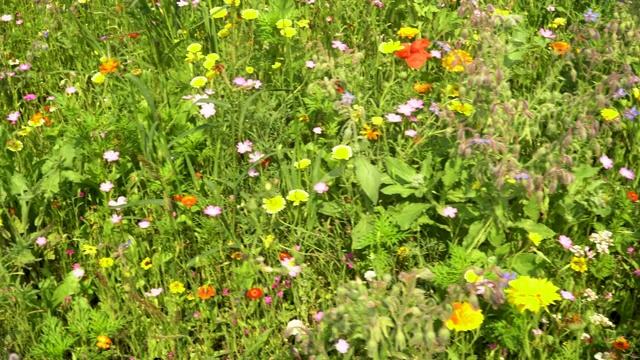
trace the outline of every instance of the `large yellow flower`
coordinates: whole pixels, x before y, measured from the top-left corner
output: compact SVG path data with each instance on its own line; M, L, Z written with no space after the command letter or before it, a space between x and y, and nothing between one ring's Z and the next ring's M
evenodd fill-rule
M210 14L212 18L220 18L225 17L228 13L228 12L225 8L219 7L215 7L210 10Z
M299 189L294 189L296 190L291 190L288 194L286 199L292 202L296 206L298 206L301 202L305 202L309 199L309 195L306 191Z
M601 116L607 121L612 121L620 117L620 116L619 112L615 109L611 108L606 108L601 110Z
M83 245L82 248L83 254L92 256L97 254L97 247L90 245Z
M470 104L464 104L457 100L454 100L449 107L449 109L463 114L467 116L472 115L470 114L474 111L474 107Z
M336 145L332 150L332 157L333 159L342 160L346 160L350 159L353 155L352 148L347 145Z
M175 281L171 283L169 287L171 293L182 293L185 291L185 287L184 284L178 281Z
M448 329L452 329L458 331L467 331L476 329L480 327L484 319L481 309L474 309L470 303L466 302L453 302L454 312L445 324Z
M263 207L269 215L270 214L274 214L280 211L285 207L286 203L285 199L281 196L279 195L272 198L267 199L263 199Z
M562 299L558 293L559 288L554 285L546 279L532 278L528 276L523 276L509 282L509 288L504 291L507 296L507 301L516 307L519 311L523 312L527 310L534 312L538 312L542 306L545 308L556 301Z
M442 66L450 72L464 72L464 65L469 64L474 60L469 53L463 50L452 50L447 56L442 59Z

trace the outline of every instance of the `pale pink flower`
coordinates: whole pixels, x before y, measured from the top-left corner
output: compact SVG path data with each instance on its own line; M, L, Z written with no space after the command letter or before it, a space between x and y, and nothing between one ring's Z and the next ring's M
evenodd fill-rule
M416 109L413 107L407 104L400 104L396 109L397 112L406 116L410 116Z
M260 175L260 173L254 168L250 168L247 174L250 177L256 177Z
M118 160L119 158L119 152L111 150L108 151L107 151L103 154L103 158L108 162L113 162Z
M77 278L80 278L84 276L85 272L83 269L78 267L79 268L75 268L72 272L73 276Z
M316 63L314 61L310 60L309 60L305 62L305 66L310 69L312 69L316 67Z
M113 224L117 224L116 225L120 223L123 217L120 215L116 214L112 214L112 216L110 220Z
M423 109L424 107L424 102L421 100L415 98L411 98L413 99L408 100L406 104L410 106L415 109Z
M455 218L458 211L459 210L455 208L450 206L446 206L442 211L442 215L446 217Z
M14 111L16 112L11 113L7 116L7 120L11 121L13 125L14 124L15 124L17 120L18 120L21 115L22 114L18 111Z
M332 43L332 47L337 49L341 51L346 51L348 48L348 46L340 41L338 40L333 40Z
M404 132L405 135L411 138L413 138L417 135L417 131L413 129L409 129Z
M149 228L151 223L147 220L146 219L141 221L138 224L139 227L143 229Z
M317 312L317 313L313 315L314 319L318 322L321 322L323 318L324 313L321 311Z
M400 115L393 113L385 115L385 119L386 118L388 122L397 123L402 122L402 118Z
M65 90L65 92L69 95L73 94L77 92L77 89L75 87L71 86L72 87L67 87Z
M156 297L159 295L163 292L163 289L161 288L153 288L149 290L151 291L150 292L146 292L143 294L147 297Z
M322 134L323 130L321 127L314 127L312 131L316 134L318 135Z
M252 150L252 147L253 143L249 140L244 140L246 141L237 143L237 149L238 153L242 154L253 151Z
M532 329L532 332L534 336L538 336L542 335L543 331L539 329Z
M183 7L189 5L189 2L182 0L181 0L176 3L178 7Z
M556 37L555 33L554 35L552 31L553 30L551 30L540 28L539 31L540 35L545 38L551 39L555 39Z
M207 118L211 117L211 116L215 115L216 112L214 103L202 103L204 104L200 104L200 114Z
M328 191L329 190L329 186L324 182L319 182L315 184L313 188L318 194L322 194Z
M264 155L258 151L255 152L249 155L250 160L249 158L250 163L254 163L259 161Z
M572 248L573 244L572 241L573 240L568 237L564 235L560 235L558 239L559 243L564 247L562 248L568 249Z
M221 214L222 212L222 210L220 206L218 206L208 205L203 211L204 214L209 216L211 217L215 217Z
M604 169L609 169L613 168L613 161L606 155L602 155L599 159Z
M343 339L339 339L337 343L334 344L334 345L336 349L339 353L346 354L348 351L350 346L348 342L347 341Z
M5 14L1 16L0 19L1 20L4 22L8 22L13 20L13 16L9 14Z
M120 206L126 204L126 198L127 197L121 196L117 198L117 201L110 200L108 203L109 206L114 207ZM120 211L120 208L116 208L116 210Z
M100 184L100 190L104 192L109 192L114 188L114 184L109 181L105 182Z
M45 237L38 237L35 242L37 245L41 247L46 245L47 243L47 238Z
M566 300L575 301L575 297L570 291L566 291L562 290L560 292L562 298Z
M634 180L635 179L635 175L633 171L627 168L621 168L619 171L620 175L625 178L630 180Z
M26 71L30 69L31 67L32 66L28 63L23 63L18 66L18 70L22 71Z

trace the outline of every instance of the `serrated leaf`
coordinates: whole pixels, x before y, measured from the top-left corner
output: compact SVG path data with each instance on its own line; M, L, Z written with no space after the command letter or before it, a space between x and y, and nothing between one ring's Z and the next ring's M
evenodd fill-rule
M27 181L23 175L17 172L12 174L11 180L11 184L10 191L12 195L21 195L25 192L29 192L29 187Z
M386 157L384 160L385 167L388 174L398 182L411 183L414 178L418 175L417 171L407 164L396 158L390 157Z
M380 184L381 184L381 177L377 168L369 162L369 160L364 157L360 156L355 158L354 162L356 177L367 197L375 204L378 200Z
M421 216L424 211L428 209L432 205L421 203L411 203L406 206L402 208L401 212L396 215L395 218L396 223L400 226L402 230L406 230L410 228L413 223Z

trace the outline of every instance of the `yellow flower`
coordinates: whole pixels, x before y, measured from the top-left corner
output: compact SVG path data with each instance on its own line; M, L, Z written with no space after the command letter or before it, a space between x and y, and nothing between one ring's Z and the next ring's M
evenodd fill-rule
M210 53L205 56L205 57L207 60L211 60L216 61L220 59L220 56L218 54L214 53Z
M281 19L276 22L276 27L279 29L283 29L289 27L290 27L294 24L293 23L291 20L287 19Z
M493 14L496 15L501 15L505 16L510 14L511 13L507 10L505 10L495 9Z
M194 300L195 300L195 296L193 292L191 292L187 295L187 299L191 301Z
M198 43L192 43L187 47L187 51L191 53L197 53L201 51L202 49L202 45Z
M280 62L276 62L272 65L272 69L275 69L273 70L280 68L282 64Z
M612 121L619 118L620 114L619 113L616 109L608 108L606 108L601 110L601 116L607 121Z
M385 120L381 117L379 116L375 116L371 118L371 123L374 125L379 126L383 125L384 121Z
M267 199L263 199L263 207L269 215L270 214L275 214L280 211L284 209L286 202L284 198L279 195L272 198Z
M93 83L98 84L102 84L104 83L106 79L105 75L100 72L94 74L91 79Z
M588 270L587 263L587 259L583 257L572 257L570 263L570 268L574 270L583 273Z
M259 11L254 9L248 9L241 12L241 17L246 20L252 20L257 19L259 15Z
M110 267L114 265L114 260L111 258L103 258L99 260L99 264L102 268L106 268Z
M186 290L183 283L182 283L178 281L173 281L169 286L170 292L173 293L182 293Z
M240 5L240 0L224 0L224 3L228 5L235 5L236 7Z
M97 247L90 245L83 245L82 248L83 254L92 256L96 255L97 251Z
M213 19L225 17L228 13L226 9L221 7L215 7L210 10L210 14Z
M447 85L444 91L445 94L449 97L458 97L459 95L459 90L456 88L450 85Z
M464 104L459 101L455 100L454 99L449 107L449 109L463 114L467 116L471 115L471 114L474 110L473 106L469 104Z
M310 21L305 19L301 19L301 20L295 22L296 25L301 28L309 28L309 25Z
M201 52L194 53L190 52L186 54L185 62L189 63L193 63L200 60L204 57Z
M471 270L467 270L464 275L464 279L469 283L478 283L482 281L483 279L483 277L476 274L475 271Z
M395 53L395 52L403 49L400 42L398 41L390 41L388 42L382 42L378 47L379 52L386 54L391 54Z
M633 88L632 91L632 93L635 98L640 101L640 88Z
M249 66L245 68L245 71L249 74L253 74L255 70L253 67Z
M467 331L476 329L480 327L484 319L481 309L474 309L470 303L466 302L453 302L454 312L445 324L448 329L458 331Z
M511 178L509 175L505 175L505 179L508 183L515 184L517 181L516 180Z
M145 258L145 259L140 262L140 266L145 270L146 270L150 269L153 265L152 266L151 259L148 257Z
M418 29L410 27L401 27L397 32L398 36L411 39L420 32Z
M22 150L24 145L23 145L22 141L14 139L11 139L6 142L7 149L13 152L18 152Z
M222 29L217 33L218 37L223 38L228 37L230 33L228 29Z
M207 82L208 81L206 77L202 76L197 76L199 77L195 77L191 80L190 84L192 87L199 88L203 87Z
M28 122L29 126L36 127L42 126L45 122L44 117L42 113L38 112L39 113L34 114L34 116L30 118L30 119Z
M566 19L564 18L555 18L552 23L552 24L549 25L549 27L554 29L560 27L558 26L562 26L566 25Z
M540 243L542 239L543 239L541 235L537 233L529 233L528 235L528 239L537 246L539 246Z
M210 70L215 66L216 62L217 61L210 59L208 59L203 62L203 67L204 67L209 70Z
M287 196L286 199L292 202L296 206L300 205L301 202L305 202L309 199L309 194L305 191L300 189L296 189L290 191Z
M469 64L474 60L469 53L463 50L452 50L447 56L442 59L442 66L450 72L464 72L464 65Z
M474 182L472 185L472 189L474 189L475 190L480 188L481 186L482 185L478 182Z
M271 235L267 235L263 240L264 245L265 249L268 249L275 240L275 238L274 236L270 234Z
M292 27L286 27L280 31L281 35L286 36L284 37L290 38L296 35L297 31Z
M311 165L311 160L306 158L294 163L295 168L301 170L306 168Z
M522 276L509 282L509 287L504 291L507 296L507 301L516 307L519 311L523 312L527 310L534 312L538 312L543 307L545 308L556 301L561 299L558 293L559 288L554 285L546 279L532 278L528 276Z
M400 246L402 247L398 248L397 253L398 257L402 259L409 255L410 251L408 247L404 246Z
M353 155L352 148L347 145L337 145L339 146L335 146L332 150L332 158L338 160L346 160L350 159Z
M27 135L31 132L32 128L28 127L24 127L17 133L21 136L25 136Z

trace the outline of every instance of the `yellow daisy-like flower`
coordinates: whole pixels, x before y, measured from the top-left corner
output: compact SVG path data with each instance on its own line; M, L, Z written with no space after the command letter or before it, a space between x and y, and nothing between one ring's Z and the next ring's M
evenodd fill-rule
M397 253L398 257L402 259L408 256L410 252L410 250L409 248L405 246L402 246L398 248Z
M217 34L218 37L223 38L224 38L230 35L230 33L228 29L221 29Z
M558 292L559 288L554 285L546 279L532 278L528 276L522 276L509 282L509 287L504 291L507 296L507 301L516 307L519 311L523 312L527 310L534 312L538 312L541 308L545 308L561 298Z
M92 256L96 255L97 251L97 247L90 245L83 245L82 248L83 254Z
M336 145L332 150L332 158L338 160L349 160L353 155L353 153L351 147L347 145Z
M201 51L202 49L202 45L198 43L192 43L187 47L187 51L191 53L197 53Z
M458 97L459 95L459 89L451 85L447 85L444 91L447 97Z
M173 281L169 286L170 292L173 293L182 293L186 290L184 284L178 281Z
M106 268L110 267L114 265L114 260L111 258L103 258L99 260L99 264L102 268Z
M297 169L301 170L306 168L311 165L311 160L306 158L294 163L294 167Z
M612 121L619 118L620 116L619 112L615 109L610 108L606 108L601 110L601 116L607 121Z
M286 27L280 31L281 35L286 36L284 37L290 38L296 35L297 31L292 27Z
M32 130L32 128L30 127L24 127L17 133L21 136L25 136L29 134Z
M279 195L272 198L267 199L263 199L263 207L269 215L270 214L275 214L284 209L286 202L284 198Z
M562 26L566 25L566 19L564 18L555 18L551 24L550 23L549 27L554 29L559 27Z
M195 300L195 296L193 292L191 292L187 295L187 299L191 301L194 300Z
M98 84L102 84L104 83L106 79L105 75L100 72L94 74L91 79L93 83Z
M292 27L293 23L292 20L288 19L281 19L276 22L276 27L279 29L283 29L288 27Z
M188 52L184 61L188 63L193 63L200 60L204 57L201 52L194 53L190 52Z
M511 13L507 10L505 10L495 9L493 13L495 15L501 15L506 16L510 14Z
M472 305L468 302L453 302L454 312L445 324L448 329L458 331L468 331L476 329L480 327L484 319L481 309L474 309Z
M419 32L419 30L415 28L409 27L401 27L397 32L398 36L411 39L416 36Z
M482 281L483 279L483 277L476 274L475 271L474 271L470 269L465 272L464 277L465 281L466 281L469 283L478 283Z
M208 80L206 77L202 76L197 76L199 77L195 77L191 80L190 85L195 88L200 88L206 85L206 84Z
M292 202L296 206L300 205L301 202L305 202L309 199L309 194L305 191L300 189L296 189L290 191L287 196L286 199Z
M382 117L378 116L375 116L371 118L371 123L376 126L380 126L384 124L384 119Z
M216 63L216 61L211 59L206 59L203 63L203 67L207 69L208 70L210 70L215 67Z
M259 15L259 11L254 9L248 9L241 12L241 17L246 20L252 20L257 19Z
M378 48L379 52L386 54L392 54L398 51L404 49L399 41L390 41L388 42L383 42L379 44Z
M140 262L140 266L145 270L146 270L150 269L153 265L150 258L148 257L145 258L145 259Z
M447 56L442 59L442 65L447 71L452 72L464 72L464 65L470 64L474 60L469 53L463 50L452 50Z
M540 243L542 239L543 239L541 235L537 233L529 233L527 238L537 246L539 246Z
M473 106L469 104L464 104L459 101L455 100L453 101L452 101L449 107L449 109L463 114L467 116L471 115L471 114L474 110Z
M6 142L7 149L13 152L18 152L22 150L24 146L21 140L11 139Z
M268 235L263 239L264 248L267 249L268 249L275 240L275 238L272 234Z
M588 270L587 263L587 259L583 257L572 257L570 261L570 268L574 270L583 273Z
M44 117L42 113L39 112L35 114L30 119L28 122L29 126L36 127L42 126L45 122Z
M210 10L210 15L213 19L225 17L228 13L226 9L221 7L215 7Z
M220 59L220 56L218 54L214 53L210 53L205 56L205 57L207 60L211 60L216 61Z

